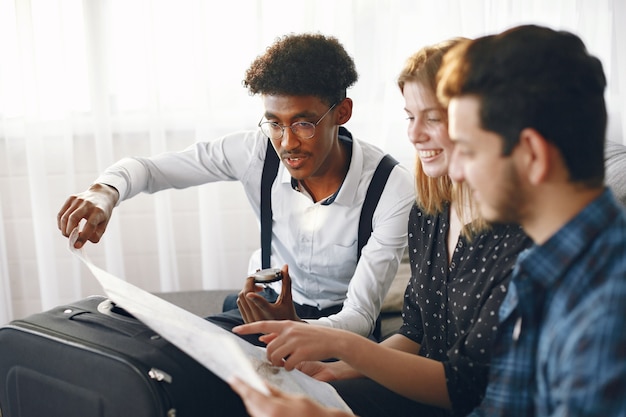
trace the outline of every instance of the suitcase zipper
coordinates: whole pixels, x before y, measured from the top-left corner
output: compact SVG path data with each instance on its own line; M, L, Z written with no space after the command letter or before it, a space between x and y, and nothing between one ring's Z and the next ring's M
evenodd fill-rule
M170 375L163 371L157 368L151 368L148 373L149 376L154 380L161 382L165 382L169 384L173 383L172 382L172 378Z

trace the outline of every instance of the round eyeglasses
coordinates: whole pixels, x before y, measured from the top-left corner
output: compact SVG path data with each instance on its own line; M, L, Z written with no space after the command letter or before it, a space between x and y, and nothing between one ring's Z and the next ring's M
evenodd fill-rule
M303 121L295 122L289 126L285 126L274 122L267 121L263 122L263 118L259 122L258 126L266 136L273 140L277 140L283 137L285 128L290 128L293 134L302 139L311 139L315 134L315 128L338 103L335 103L324 113L318 121L314 123Z

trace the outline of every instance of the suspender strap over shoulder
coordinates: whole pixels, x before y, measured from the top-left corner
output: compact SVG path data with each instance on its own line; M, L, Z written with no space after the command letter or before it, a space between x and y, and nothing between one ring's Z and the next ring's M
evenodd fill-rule
M261 180L261 195L260 199L261 221L261 248L262 268L269 268L271 256L272 218L271 192L272 185L276 177L280 161L269 138ZM368 241L373 229L372 224L372 217L391 171L399 162L387 154L381 160L375 171L367 192L360 215L358 237L358 244L357 259L360 258L362 249ZM340 134L351 138L352 136L348 130L340 126Z
M272 222L271 188L277 173L280 161L278 156L269 138L267 148L261 180L260 210L261 214L261 245L262 269L270 268L271 248Z
M388 178L395 165L399 162L387 154L381 160L375 171L367 191L360 215L358 237L358 246L357 259L360 258L362 249L368 241L373 230L372 221L373 214L376 208Z

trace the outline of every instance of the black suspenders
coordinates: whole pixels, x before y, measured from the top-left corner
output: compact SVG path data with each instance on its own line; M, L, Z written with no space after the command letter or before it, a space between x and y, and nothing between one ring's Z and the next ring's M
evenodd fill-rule
M278 170L280 161L269 139L261 180L261 195L260 199L261 219L261 246L262 268L270 268L272 224L271 189ZM360 215L358 237L358 246L357 259L359 259L363 247L367 242L372 232L372 217L391 171L398 162L387 153L382 159L376 169L368 189ZM353 137L347 129L340 127L340 135Z
M272 218L271 191L272 185L277 174L278 168L280 161L269 138L268 139L267 148L261 180L260 210L261 216L261 247L262 269L270 268L272 226Z

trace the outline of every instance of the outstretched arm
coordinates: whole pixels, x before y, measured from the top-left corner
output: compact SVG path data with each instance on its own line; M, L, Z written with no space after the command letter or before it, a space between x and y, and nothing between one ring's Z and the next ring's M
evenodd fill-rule
M262 321L233 328L233 332L240 334L264 333L259 339L267 344L267 358L275 366L283 366L288 370L298 368L311 375L307 361L313 361L334 358L344 361L337 363L329 363L325 373L334 372L337 379L345 379L359 374L371 378L394 392L422 403L448 409L451 409L443 363L417 355L420 345L403 336L395 335L380 344L351 332L290 321ZM351 371L341 369L340 374L334 367L343 363L350 365Z

